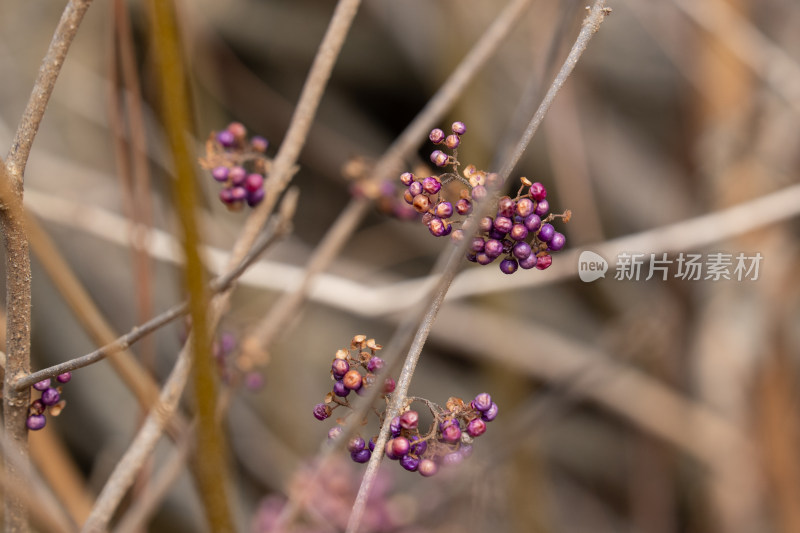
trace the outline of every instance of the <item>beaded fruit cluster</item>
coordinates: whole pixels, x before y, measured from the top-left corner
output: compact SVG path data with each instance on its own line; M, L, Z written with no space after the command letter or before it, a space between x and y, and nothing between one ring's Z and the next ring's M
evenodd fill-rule
M532 183L524 177L519 179L522 184L514 198L504 196L498 199L495 217L487 216L477 222L477 235L471 238L466 259L486 266L502 256L499 265L502 272L512 274L520 267L524 269L536 268L542 270L548 268L552 262L551 253L563 248L566 241L564 235L556 231L550 222L559 217L566 223L571 216L570 210L560 214L551 213L545 187L539 182ZM498 174L479 170L473 165L467 165L459 175L457 149L467 129L463 122L454 122L449 136L437 127L428 134L431 142L451 151L450 155L438 148L430 154L430 161L439 168L451 166L453 171L436 176L418 177L409 171L400 175L400 182L407 188L403 193L404 200L422 215L422 221L433 235L438 237L450 235L453 240L459 241L473 234L474 230L466 216L472 213L475 203L488 197L487 187L497 184ZM458 199L454 202L446 198L444 187L452 182L459 183L463 186L458 193Z
M44 413L48 412L52 416L58 416L66 405L66 401L61 398L62 390L61 386L52 386L52 380L48 378L34 384L33 389L41 393L39 398L32 401L28 409L28 416L26 422L27 428L31 430L39 430L45 427L47 420ZM56 381L61 384L69 382L72 376L70 372L66 372L57 376Z
M488 393L480 393L469 404L458 398L450 397L444 408L422 398L408 397L404 412L390 421L390 438L386 443L384 452L387 458L398 461L404 469L428 477L437 473L441 465L458 464L472 453L472 441L486 431L486 423L495 419L499 408ZM384 366L383 360L375 354L382 347L363 335L357 335L352 339L349 349L339 349L331 365L331 374L334 381L333 390L326 395L325 401L316 405L312 411L316 419L323 420L331 416L334 409L341 407L352 408L347 398L351 391L360 392L379 382L378 374ZM366 463L374 452L377 435L367 441L359 434L350 439L346 445L352 460L357 463ZM419 412L411 409L410 405L415 402L423 403L431 413L432 421L426 432L419 428L420 418ZM396 383L390 378L384 378L382 399L388 404ZM340 437L346 417L337 419L338 424L329 431L328 435L331 440ZM383 425L385 410L382 414L376 409L376 413Z
M258 205L264 198L263 184L271 162L266 156L268 141L262 136L253 136L248 140L246 127L238 122L232 122L224 130L212 133L206 143L206 156L200 159L201 166L210 171L212 177L224 186L219 193L220 200L231 210L239 210L246 204L251 207Z

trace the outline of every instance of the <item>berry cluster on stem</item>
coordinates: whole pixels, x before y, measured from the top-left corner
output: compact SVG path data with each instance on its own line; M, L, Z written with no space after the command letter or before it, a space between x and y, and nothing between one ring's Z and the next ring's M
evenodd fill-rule
M66 400L62 399L62 387L59 385L53 386L52 380L48 378L34 384L33 389L40 392L40 397L32 401L28 409L28 415L26 423L29 430L39 430L45 427L47 420L45 414L48 413L52 416L58 416L62 411L66 404ZM56 376L56 381L60 384L64 384L70 381L72 376L71 372L66 372Z
M499 178L497 174L479 170L473 165L467 165L460 174L457 149L467 129L463 122L454 122L449 135L437 127L428 134L430 141L450 151L449 155L439 148L430 154L430 161L439 168L452 167L452 171L435 176L419 177L410 172L401 173L400 182L406 187L402 198L417 211L432 235L439 237L450 235L456 242L477 233L470 244L466 255L468 260L483 265L489 264L500 258L499 267L503 273L512 274L519 268L544 270L552 264L551 253L562 249L567 241L550 222L559 217L566 223L572 215L569 210L559 214L551 213L546 188L539 182L531 182L523 176L515 197L505 196L498 199L494 216L487 216L476 222L466 218L473 210L474 204L488 198L487 187L495 184ZM451 183L461 184L457 199L445 194L445 186Z
M384 452L387 458L398 461L405 470L417 472L426 477L436 474L441 466L457 464L472 454L473 440L486 432L486 423L494 420L498 413L498 407L488 393L481 393L468 403L459 398L451 397L443 407L422 398L411 397L407 399L405 409L401 414L390 421L391 438L387 441ZM382 347L363 335L355 335L348 349L338 350L331 366L331 373L334 383L332 391L327 394L324 401L314 407L313 414L319 421L329 418L334 410L340 407L352 408L346 397L354 390L358 393L380 381L376 374L383 368L384 362L374 353ZM356 435L347 442L346 446L352 460L357 463L368 463L379 437L375 436L366 441L362 435ZM430 412L432 420L427 430L421 430L419 412L410 408L415 401L424 404ZM395 386L395 381L387 377L383 382L383 399L388 406ZM338 425L330 429L327 436L332 440L340 437L346 417L337 419ZM386 409L382 410L374 409L382 426Z
M264 198L263 184L271 163L266 156L268 142L264 137L254 136L248 139L246 127L238 122L232 122L222 131L212 132L206 143L206 156L200 159L201 166L209 170L213 179L224 185L219 194L220 199L230 210L239 210L246 204L251 207L258 205Z

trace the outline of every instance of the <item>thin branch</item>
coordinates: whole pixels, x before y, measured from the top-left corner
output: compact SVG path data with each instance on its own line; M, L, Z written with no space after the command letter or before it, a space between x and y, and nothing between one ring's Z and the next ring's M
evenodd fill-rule
M256 236L274 208L282 191L286 188L294 175L296 161L304 145L310 128L334 66L359 7L361 0L339 0L305 82L286 135L273 162L273 166L265 183L265 196L263 201L249 217L233 249L229 264L237 264L251 246Z
M128 333L86 355L63 362L27 375L12 384L17 390L28 388L37 382L49 378L53 378L65 372L72 371L85 367L128 348L142 338L172 322L188 313L188 300L175 305L147 322L133 327ZM248 254L236 268L210 282L209 288L212 293L217 293L226 291L232 287L234 283L260 255L265 250L289 231L291 213L282 213L272 226L265 231ZM292 189L287 197L296 197L296 190Z
M402 369L385 416L374 451L371 456L347 525L347 533L356 533L360 525L366 505L368 494L377 474L378 468L383 455L383 448L388 438L390 421L399 414L407 396L411 381L423 347L449 288L459 267L463 262L463 254L470 239L465 239L458 246L447 254L444 270L421 323L418 328ZM519 160L542 121L557 93L572 71L591 38L598 29L608 12L604 0L597 0L591 8L576 42L510 158L500 172L500 183L504 183ZM485 201L479 205L472 217L480 217L492 207L492 201Z
M18 126L6 163L8 171L18 187L22 184L24 171L34 139L36 135L67 53L85 13L91 4L91 0L70 0L65 8L38 73L34 86L21 120Z

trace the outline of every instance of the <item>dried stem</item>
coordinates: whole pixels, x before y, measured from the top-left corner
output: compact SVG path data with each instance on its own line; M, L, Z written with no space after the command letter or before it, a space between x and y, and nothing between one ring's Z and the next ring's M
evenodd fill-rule
M360 4L360 0L339 0L314 60L304 85L285 137L274 160L273 165L265 184L265 196L263 201L248 219L240 237L234 246L230 262L235 264L244 256L277 203L278 197L288 185L294 175L296 162L305 142L334 65L345 40Z
M449 252L443 272L424 317L418 328L402 369L375 446L375 450L370 459L348 522L347 533L357 533L365 508L369 491L375 479L389 431L389 423L400 411L406 400L411 380L423 347L445 297L460 264L469 239L464 239L460 245ZM527 147L560 88L574 68L580 56L608 13L604 0L596 0L584 22L582 29L565 62L548 91L513 153L500 172L500 183L505 182ZM490 209L492 201L484 201L472 216L479 217Z
M6 166L10 175L18 185L22 183L24 171L32 145L67 53L85 13L91 4L91 0L70 0L65 8L38 73L34 86L22 118L19 124L7 159Z

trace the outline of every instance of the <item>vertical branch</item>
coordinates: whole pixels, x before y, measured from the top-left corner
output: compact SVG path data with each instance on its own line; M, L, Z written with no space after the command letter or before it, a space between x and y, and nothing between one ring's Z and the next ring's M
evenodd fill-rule
M205 274L199 251L200 239L194 213L197 195L191 149L187 136L191 123L185 72L173 2L150 0L147 5L152 31L161 95L162 113L175 167L174 200L184 236L183 249L186 260L184 274L192 325L192 352L194 397L198 423L194 457L199 491L211 530L218 532L233 532L234 528L227 495L228 487L223 434L215 419L216 403L216 386L209 339Z
M460 264L469 239L465 239L458 247L447 252L445 267L423 318L418 328L408 353L384 418L385 422L381 428L376 444L365 473L347 525L347 533L356 533L361 522L370 489L375 479L389 431L389 423L399 412L406 399L412 378L422 350L448 290ZM610 10L606 8L604 0L596 0L583 23L581 31L569 54L514 150L512 155L500 172L500 184L506 180L526 149L561 87L573 70L578 60ZM477 218L486 215L492 206L492 200L486 199L471 216Z

